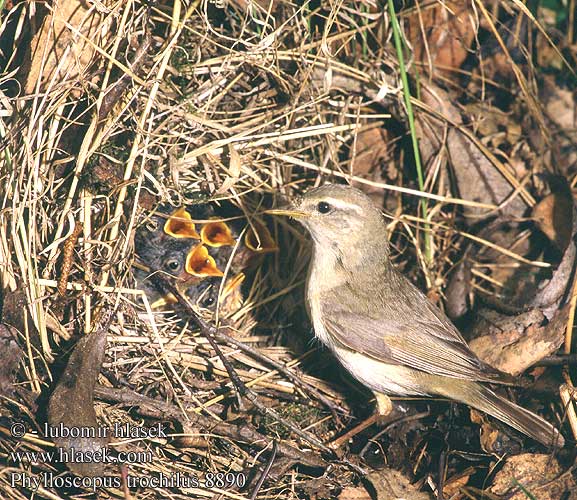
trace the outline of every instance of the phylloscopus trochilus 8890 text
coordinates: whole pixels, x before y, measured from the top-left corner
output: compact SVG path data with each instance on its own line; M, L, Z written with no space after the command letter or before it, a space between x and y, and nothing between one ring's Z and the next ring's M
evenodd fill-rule
M363 192L351 187L331 184L310 190L293 202L291 208L267 211L268 213L292 216L306 227L313 240L313 253L307 280L306 300L316 337L331 350L344 367L375 394L379 414L385 416L393 409L388 395L407 396L441 396L460 402L487 413L546 445L564 446L564 439L555 428L541 417L499 396L483 383L512 384L514 379L484 363L471 351L460 333L443 312L394 267L390 260L386 226L383 215Z

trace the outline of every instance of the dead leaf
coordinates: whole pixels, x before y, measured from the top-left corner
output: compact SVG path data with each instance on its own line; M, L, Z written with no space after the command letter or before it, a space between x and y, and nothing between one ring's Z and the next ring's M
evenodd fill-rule
M471 290L471 263L465 256L457 265L451 274L445 293L446 299L445 303L447 315L454 320L459 319L468 312L470 304Z
M543 81L539 91L539 96L547 117L551 122L553 129L553 135L555 139L551 145L555 170L571 179L571 169L577 161L577 149L575 145L577 141L577 94L571 86L563 87L553 75L543 75Z
M571 237L572 219L572 199L567 197L564 193L552 193L541 200L533 209L532 216L537 226L557 247L563 253L568 245Z
M407 36L413 47L414 58L430 73L450 78L455 75L454 70L460 68L467 57L472 43L476 35L477 24L474 19L470 5L461 1L449 1L441 3L434 3L430 6L415 8L408 19Z
M18 79L23 84L25 94L32 94L38 91L43 91L52 81L70 87L71 81L84 79L96 53L94 45L103 46L103 40L110 35L109 26L112 16L107 17L99 10L97 2L90 4L84 1L70 1L49 3L50 12L44 17L41 28L33 37L24 63L18 73Z
M497 443L499 438L499 433L497 429L489 425L481 419L481 436L480 440L482 449L488 453L494 453L498 447Z
M482 336L473 339L469 344L472 351L481 359L490 365L512 375L518 375L542 359L554 353L563 344L566 321L569 311L569 304L556 313L551 322L543 325L546 320L542 312L536 309L521 314L517 316L509 316L492 311L486 311L480 321L475 324L474 331L483 332Z
M545 106L548 117L559 127L571 135L573 139L577 138L577 108L576 95L574 89L561 87L552 76L544 76L543 85L540 93L540 97Z
M200 429L184 419L178 422L182 425L182 433L175 441L175 446L186 448L210 448L210 442Z
M482 15L478 17L482 28L494 34L484 41L481 48L482 56L476 71L488 78L506 85L518 78L517 72L519 67L526 63L526 53L523 48L528 46L529 19L519 12L516 16L512 16L509 20L494 26L493 21ZM494 33L495 27L497 31L500 41ZM507 54L503 49L504 44Z
M415 486L411 484L408 478L399 471L392 469L386 468L384 469L372 472L366 475L365 478L371 484L375 491L377 500L398 500L402 499L421 500L431 500L432 497L427 493L418 490Z
M388 157L388 133L386 129L380 128L371 128L360 132L357 136L350 153L351 161L351 167L353 175L361 177L365 177L377 168L381 168Z
M312 500L323 500L335 497L334 486L333 482L329 482L327 478L315 478L301 482L300 486L306 497Z
M432 83L422 84L421 100L431 109L444 117L446 121L418 112L417 117L417 128L424 164L432 163L440 154L444 164L449 164L454 174L460 197L466 200L488 204L499 205L509 198L514 192L514 188L504 175L493 164L475 141L464 131L465 127L463 118L458 108L453 104L454 100L448 93ZM517 193L500 211L509 216L522 217L527 207L525 201ZM463 206L463 213L472 225L490 216L494 216L495 212L482 208L470 206Z
M104 358L108 327L113 312L108 312L101 320L97 330L78 341L70 357L67 365L49 401L48 414L49 425L53 428L63 427L70 430L82 428L91 430L96 435L92 437L63 437L53 438L56 446L71 454L72 448L76 453L87 454L104 453L108 439L98 436L99 427L94 407L94 391L97 380ZM105 465L102 461L84 462L77 460L68 460L67 464L70 470L80 476L89 476L94 477L100 475L104 472Z
M2 362L0 365L0 396L13 397L15 386L15 373L23 356L23 352L17 341L17 333L16 329L1 322L0 327L0 351L2 354Z
M476 102L465 105L464 108L471 121L478 136L489 142L493 149L500 147L504 143L514 146L518 144L522 135L522 128L520 123L512 117L512 113L507 113L496 107L484 102Z
M361 487L349 486L344 488L341 492L338 497L339 500L372 500L371 497L365 489Z
M513 217L522 217L528 206L503 173L496 168L487 156L490 152L482 149L480 142L475 140L475 134L469 131L459 109L456 105L457 99L431 82L421 82L421 99L425 109L415 112L418 137L423 165L427 166L439 160L442 168L452 167L460 197L466 200L484 203L497 206L507 201L499 213ZM351 78L336 74L331 83L331 89L340 89L341 91L361 93L370 99L378 99L386 103L375 88L365 86ZM474 206L464 205L462 211L470 224L476 224L485 219L497 215L495 211ZM382 84L395 89L396 83L393 79L385 77ZM312 74L315 81L322 82L325 73L317 71Z
M571 243L567 246L561 262L551 278L541 282L533 298L520 306L532 309L516 316L511 316L492 311L485 310L470 330L472 337L476 337L469 344L472 350L487 363L503 371L516 375L521 373L545 357L554 353L563 343L566 323L569 307L567 297L574 264L576 251L574 239L577 234L577 211L573 210Z
M383 182L396 180L398 176L397 164L390 158L388 149L389 133L386 129L378 127L360 131L352 145L350 153L351 165L351 171L354 176L370 180L376 182ZM383 203L383 189L356 182L353 182L353 186L360 188L380 207Z
M25 322L31 320L28 307L28 301L25 292L18 288L14 291L10 291L9 289L2 290L2 312L3 322L6 324L14 327L21 332L25 331Z
M501 425L494 420L490 419L485 415L471 408L471 420L477 422L481 427L480 443L482 448L486 453L499 455L510 454L517 454L522 451L521 444L518 439L506 432L502 432L498 426Z
M570 239L571 243L567 246L560 264L554 272L551 278L540 283L537 291L529 304L530 307L540 308L548 319L552 318L561 302L567 299L567 290L570 285L573 274L573 269L577 250L576 246L577 228L577 209L573 206L572 219L572 230Z
M475 471L473 468L469 468L464 471L452 477L445 482L443 489L443 497L447 499L451 498L455 495L460 492L461 488L467 485L471 475L475 473Z
M530 498L537 498L541 500L557 500L564 497L567 492L573 491L577 486L570 475L561 475L562 470L556 459L549 454L534 454L526 453L507 458L503 467L495 476L493 483L489 490L493 494L506 496L510 500L526 500Z

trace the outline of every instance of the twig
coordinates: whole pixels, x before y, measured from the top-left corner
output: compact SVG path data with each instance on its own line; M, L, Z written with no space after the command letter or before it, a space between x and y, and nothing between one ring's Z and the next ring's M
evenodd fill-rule
M379 418L379 414L375 413L369 417L365 420L334 440L328 445L335 450L339 448L345 443L364 430L376 423Z
M412 415L408 415L408 416L397 419L389 423L381 430L370 439L368 441L359 454L360 457L364 457L369 448L372 443L391 428L401 423L411 421L418 420L422 418L427 417L431 413L428 411Z
M250 498L250 500L255 500L263 484L271 469L277 454L277 444L276 440L273 440L273 447L270 458L258 481Z
M174 405L145 396L126 388L118 389L97 385L95 389L95 394L99 399L126 406L135 407L140 415L153 418L175 421L181 424L183 417L183 411ZM263 443L266 447L273 441L246 424L240 425L223 422L215 422L207 417L192 412L184 414L192 424L209 430L213 433L232 439L249 443L253 446L257 443ZM326 468L327 464L317 453L310 451L304 452L292 446L281 442L278 446L278 454L310 467Z
M241 399L249 390L239 376L227 357L223 354L214 338L217 329L207 323L201 318L196 313L189 303L186 297L171 283L165 278L157 274L154 279L163 289L173 294L177 299L179 304L184 307L209 343L223 364L234 386L238 389L237 398L240 409L243 409L243 404Z
M274 410L263 405L259 400L256 394L244 384L229 361L222 353L215 340L218 330L215 326L209 324L197 315L185 296L166 278L160 273L154 273L153 278L156 284L162 289L173 294L177 299L178 303L184 308L209 342L214 350L221 360L233 384L237 390L240 397L246 397L262 415L270 415L281 424L292 432L319 449L333 456L335 452L309 433L301 430L292 423L281 416Z
M98 111L98 120L103 121L118 102L120 101L128 87L132 81L132 79L129 73L123 73L121 77L115 82L105 91L101 106ZM134 56L133 61L128 65L134 67L139 64L142 64L143 57L149 53L149 49L152 42L152 38L151 33L147 30L144 39L138 48Z
M269 365L297 385L305 389L310 393L324 405L329 408L334 418L337 419L337 411L344 412L344 409L335 404L321 393L313 386L302 379L290 371L287 367L262 353L258 350L218 330L217 329L215 336L219 341L227 343L250 355L259 361Z
M122 484L122 490L124 495L124 499L127 500L132 500L133 498L130 493L130 491L128 487L128 469L127 464L123 463L118 467L120 468Z
M535 366L557 366L567 364L571 365L572 364L577 364L577 353L569 354L557 355L549 356L542 359L535 364Z
M560 392L560 397L565 408L566 413L566 417L569 423L574 439L577 439L577 412L575 411L574 400L574 395L575 389L572 384L571 380L567 376L567 383L562 385L559 390Z
M444 496L443 492L444 488L447 459L447 454L446 450L441 452L439 459L439 472L438 470L439 477L437 485L437 500L444 500Z

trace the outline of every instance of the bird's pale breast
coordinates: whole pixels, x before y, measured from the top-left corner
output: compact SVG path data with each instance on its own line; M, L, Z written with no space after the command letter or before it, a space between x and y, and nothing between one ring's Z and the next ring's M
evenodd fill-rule
M336 276L328 276L322 273L322 267L317 266L314 257L309 270L307 282L307 303L309 315L311 319L316 337L331 350L344 367L360 382L372 390L386 394L405 395L426 395L419 383L415 370L402 365L385 363L360 353L341 347L332 337L325 327L323 320L324 313L322 295L327 292Z

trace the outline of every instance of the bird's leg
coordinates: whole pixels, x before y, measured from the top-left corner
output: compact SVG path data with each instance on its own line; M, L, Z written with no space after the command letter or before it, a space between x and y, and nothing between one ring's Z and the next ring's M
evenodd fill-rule
M399 418L399 413L393 404L390 398L385 394L373 391L377 403L376 414L374 415L375 421L378 425L383 426L398 418Z
M393 405L391 399L385 394L377 392L373 392L376 399L377 407L377 412L380 418L387 417L393 410Z
M377 411L364 421L330 443L329 447L333 449L337 449L345 443L352 439L356 435L363 431L375 423L382 426L397 418L399 416L390 398L385 394L373 391L377 404Z

